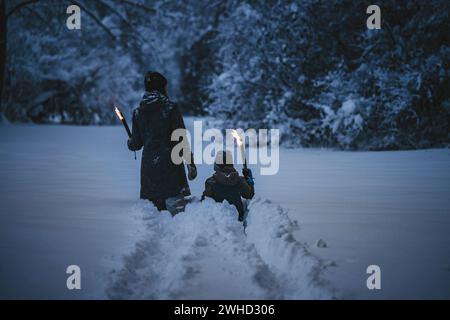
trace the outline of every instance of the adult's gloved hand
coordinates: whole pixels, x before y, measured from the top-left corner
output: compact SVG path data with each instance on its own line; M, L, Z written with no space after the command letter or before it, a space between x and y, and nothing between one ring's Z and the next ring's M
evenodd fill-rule
M187 165L188 173L188 178L190 181L195 179L197 176L197 170L195 164L191 163L193 164L189 164Z
M127 141L127 145L129 150L132 150L131 141L131 139L128 139Z

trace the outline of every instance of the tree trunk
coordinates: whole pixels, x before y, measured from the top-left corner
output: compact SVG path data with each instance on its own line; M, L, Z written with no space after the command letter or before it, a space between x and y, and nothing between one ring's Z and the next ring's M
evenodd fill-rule
M3 94L5 79L6 68L7 50L7 23L6 4L6 0L0 0L0 122L1 122L4 110L3 105Z

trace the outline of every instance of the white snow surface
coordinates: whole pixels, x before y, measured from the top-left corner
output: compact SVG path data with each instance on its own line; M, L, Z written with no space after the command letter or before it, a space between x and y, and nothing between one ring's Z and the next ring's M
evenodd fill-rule
M249 210L247 236L244 234L242 225L237 222L236 210L228 204L217 204L211 198L206 201L189 204L184 212L173 217L168 212L158 213L153 206L143 201L134 207L144 222L146 231L143 238L137 242L135 250L126 256L123 268L111 274L111 285L107 290L109 297L116 299L321 299L333 297L331 292L319 277L323 266L305 250L304 246L293 237L293 231L297 226L289 218L283 209L268 202L257 199L251 203Z
M65 299L96 298L102 299L155 298L262 299L397 298L450 298L450 153L449 149L391 152L341 152L325 150L280 149L280 172L273 176L261 176L254 166L257 197L251 203L246 237L236 218L236 212L228 204L217 204L209 200L188 205L185 212L173 218L166 212L157 213L149 203L139 200L139 163L126 148L125 132L122 127L87 127L15 125L2 123L0 131L0 298ZM66 267L73 264L79 265L82 272L82 290L66 289ZM372 264L380 265L382 273L382 290L368 290L366 268ZM193 194L200 197L206 179L213 171L211 166L200 165L197 179L190 183ZM315 244L321 238L327 243L327 248L317 248ZM193 119L186 119L189 127Z

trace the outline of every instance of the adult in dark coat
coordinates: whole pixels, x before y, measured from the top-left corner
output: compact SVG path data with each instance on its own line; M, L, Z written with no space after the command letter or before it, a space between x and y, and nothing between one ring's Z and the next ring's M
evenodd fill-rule
M178 106L167 98L167 80L158 72L147 72L145 79L145 87L146 91L138 108L133 111L132 126L132 136L128 141L128 148L132 151L143 149L141 164L141 186L140 195L141 199L149 199L160 210L167 210L166 200L191 195L183 164L174 164L171 158L172 148L179 142L171 140L172 132L177 129L185 129L184 121ZM197 171L193 161L188 165L189 180L195 179Z

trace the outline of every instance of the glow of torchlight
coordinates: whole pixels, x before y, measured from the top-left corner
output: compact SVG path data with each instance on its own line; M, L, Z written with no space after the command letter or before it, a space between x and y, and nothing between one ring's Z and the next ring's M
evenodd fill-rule
M236 139L238 145L241 146L243 145L243 142L240 136L236 130L234 129L232 129L231 132L232 136Z
M247 166L245 154L245 150L244 143L242 139L238 133L235 129L232 129L231 132L232 136L235 138L238 145L239 146L241 155L244 165L245 169Z
M124 119L124 118L120 110L116 107L115 108L115 112L121 121L122 120Z

